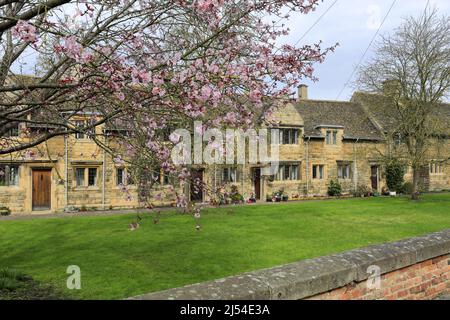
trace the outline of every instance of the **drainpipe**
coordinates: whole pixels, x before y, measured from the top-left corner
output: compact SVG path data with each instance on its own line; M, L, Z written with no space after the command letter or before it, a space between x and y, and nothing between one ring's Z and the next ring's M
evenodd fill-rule
M217 167L215 162L214 165L214 193L217 193Z
M353 150L354 152L354 188L355 192L357 190L358 182L358 175L357 158L357 154L356 156L357 149L357 145L359 141L359 137L356 141L356 144L355 142Z
M308 137L308 140L306 144L306 192L307 194L305 195L309 195L309 146L311 137Z
M244 174L245 176L245 162L242 166L242 175L241 173L242 177L241 180L242 190L242 194L245 199L244 185L245 183Z
M68 152L68 136L66 135L65 134L64 139L65 147L64 145L65 151L65 169L64 167L65 173L65 199L66 209L69 205L69 201L68 190L69 185L68 184L68 163L69 159Z
M102 206L103 210L107 209L105 207L105 188L106 166L106 152L103 148L103 156L102 173Z

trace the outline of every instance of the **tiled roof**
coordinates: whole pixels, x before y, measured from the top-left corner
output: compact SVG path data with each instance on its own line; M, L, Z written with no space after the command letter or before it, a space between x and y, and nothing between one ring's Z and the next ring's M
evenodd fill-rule
M383 137L381 133L367 115L360 104L349 102L337 101L306 100L302 101L292 102L304 121L305 131L305 135L311 137L322 137L320 128L327 127L332 128L343 127L344 131L344 138L349 139L383 140Z
M370 115L373 120L383 132L391 132L395 131L396 123L395 109L393 106L393 101L390 101L389 98L383 95L363 92L355 92L352 98L353 102L361 104ZM433 109L433 113L436 119L442 122L438 125L441 127L445 134L450 135L450 104L443 103Z

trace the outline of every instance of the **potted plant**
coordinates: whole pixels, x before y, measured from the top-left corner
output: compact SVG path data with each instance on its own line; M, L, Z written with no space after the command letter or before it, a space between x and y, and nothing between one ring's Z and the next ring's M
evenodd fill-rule
M287 202L289 200L289 196L287 194L283 194L282 196L282 200L283 202Z
M239 204L244 202L244 198L238 191L238 187L234 185L231 188L231 195L230 193L232 203L235 204Z

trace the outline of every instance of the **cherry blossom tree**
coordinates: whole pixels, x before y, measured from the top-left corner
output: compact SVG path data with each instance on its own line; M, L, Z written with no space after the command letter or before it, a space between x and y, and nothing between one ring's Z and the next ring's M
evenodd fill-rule
M320 43L298 47L287 45L277 46L278 39L290 33L287 24L291 15L296 13L307 14L317 7L319 0L122 0L56 0L40 1L0 0L0 137L20 123L22 140L3 137L0 141L0 154L22 153L54 137L76 133L87 134L118 161L135 161L139 177L148 177L154 168L161 167L170 172L177 171L182 180L188 176L170 162L170 143L161 139L161 132L174 125L188 127L196 120L202 121L205 126L250 128L268 115L279 100L283 100L303 78L317 79L313 76L314 64L323 62L326 55L336 47L322 49ZM104 134L96 135L95 128L106 123L115 129L106 134L115 135L114 139L105 139ZM90 119L85 125L77 126L71 119L80 112L91 114Z

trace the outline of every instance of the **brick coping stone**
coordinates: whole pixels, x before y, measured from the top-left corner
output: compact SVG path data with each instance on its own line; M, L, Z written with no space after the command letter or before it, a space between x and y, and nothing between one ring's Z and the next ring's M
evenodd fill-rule
M450 253L450 229L424 236L371 246L364 248L312 259L305 260L272 268L246 273L221 279L158 292L151 293L129 298L131 300L296 300L303 299L357 282L367 280L370 275L367 271L368 267L374 265L379 266L383 274L407 267L424 261L445 255Z

